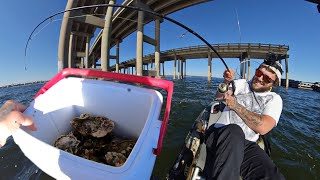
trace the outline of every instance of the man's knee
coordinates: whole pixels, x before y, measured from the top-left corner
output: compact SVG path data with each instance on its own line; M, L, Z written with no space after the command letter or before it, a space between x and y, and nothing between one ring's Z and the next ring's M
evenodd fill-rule
M240 126L239 126L235 124L230 124L219 128L215 128L211 127L208 129L211 129L209 133L207 131L205 140L207 145L211 146L214 144L222 142L226 143L230 143L234 144L235 143L239 143L245 140L245 136Z
M226 126L225 126L222 132L221 131L221 135L227 137L225 138L236 140L241 139L245 139L245 136L240 126L239 126L235 124L230 124Z

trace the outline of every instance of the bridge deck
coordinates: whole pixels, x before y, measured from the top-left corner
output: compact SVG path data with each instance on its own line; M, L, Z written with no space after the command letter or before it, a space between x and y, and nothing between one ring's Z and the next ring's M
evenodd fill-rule
M285 45L264 44L256 43L229 43L227 44L214 44L212 45L218 52L223 58L245 58L249 56L251 60L252 59L264 59L267 53L272 52L283 57L284 60L288 54L289 46ZM175 55L177 59L195 59L208 58L209 48L204 45L199 46L195 46L185 47L181 48L162 51L160 57L160 62L170 61L175 60ZM118 66L121 68L131 67L135 66L135 58L123 62ZM146 64L154 62L154 54L148 54L143 57L143 63ZM218 58L214 52L210 51L211 57L214 58ZM115 66L111 66L110 70L115 70Z

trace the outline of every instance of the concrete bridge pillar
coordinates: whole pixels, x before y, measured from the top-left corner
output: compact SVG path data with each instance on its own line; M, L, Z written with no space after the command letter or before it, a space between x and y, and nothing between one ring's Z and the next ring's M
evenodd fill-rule
M174 81L176 78L176 63L177 59L175 51L174 53L174 68L173 77Z
M165 76L164 68L165 62L163 62L162 65L162 75Z
M239 78L244 79L245 79L245 61L241 56L239 60L240 62L240 75L241 77Z
M186 63L187 65L186 61L187 63L186 59L184 65L185 65L184 74L184 78L186 78Z
M70 62L68 58L70 57L70 46L69 48L71 34L71 30L73 22L73 18L68 18L73 15L73 12L65 12L63 16L62 24L61 25L59 41L58 54L58 70L59 72L65 68L68 67L70 67ZM74 7L78 4L78 0L68 0L65 10L70 9Z
M156 43L155 50L155 68L157 73L156 77L159 77L160 65L160 19L156 19L155 22L155 39Z
M211 82L212 78L212 57L210 52L208 52L208 82Z
M181 79L184 79L183 74L184 76L184 69L183 68L184 60L181 60L181 69L180 67L181 71Z
M143 27L144 17L144 13L143 11L139 11L138 14L137 32L137 38L136 61L136 74L140 76L142 76L143 72L142 70L143 56Z
M110 51L111 35L112 17L114 7L109 6L107 9L105 20L104 28L102 33L101 48L101 65L102 71L109 71L110 61ZM109 0L109 4L115 4L115 0Z
M181 79L181 66L180 63L181 65L181 60L179 58L178 63L178 79Z
M289 75L288 64L288 55L286 54L285 62L286 64L286 89L288 89L289 85L289 80L288 73Z
M74 48L74 34L72 33L70 33L70 37L68 38L69 40L68 58L68 67L70 68L74 68L75 66L74 51L75 53ZM64 68L66 67L62 66L64 67L58 71L60 71Z
M91 37L89 36L86 37L86 42L85 57L85 68L89 68L89 45Z
M81 57L80 60L80 68L84 68L85 66L85 64L84 59L85 61L84 57Z
M244 70L243 75L244 73L244 79L248 79L247 74L247 70L248 64L247 66L248 62L247 64L248 61L246 60L248 60L246 56L244 59L244 63L243 64Z
M247 80L250 80L250 67L251 69L250 60L250 55L248 55L247 60L248 60L247 63Z
M94 60L95 58L95 54L92 54L92 67L90 68L96 68L96 64Z
M115 72L117 72L118 74L119 70L119 51L120 45L118 44L120 44L118 40L116 43L116 68Z

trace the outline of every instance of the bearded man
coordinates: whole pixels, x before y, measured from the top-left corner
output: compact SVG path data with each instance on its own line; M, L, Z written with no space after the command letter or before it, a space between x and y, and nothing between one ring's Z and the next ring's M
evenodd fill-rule
M282 111L282 100L279 95L271 91L273 86L279 86L281 81L282 68L280 63L276 61L265 61L256 70L254 77L249 82L244 79L234 80L234 70L226 70L223 75L225 84L230 84L233 80L235 89L233 93L230 89L227 93L217 92L216 97L221 98L225 101L226 106L217 122L209 127L205 135L205 139L207 154L206 162L204 171L207 179L221 179L226 180L235 179L239 180L240 175L244 179L284 179L284 177L279 171L266 152L259 147L256 142L260 135L264 135L277 125Z

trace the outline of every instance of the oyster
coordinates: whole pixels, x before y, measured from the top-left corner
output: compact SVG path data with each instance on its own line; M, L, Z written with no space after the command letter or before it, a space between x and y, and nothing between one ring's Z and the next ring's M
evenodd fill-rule
M91 160L97 162L101 162L97 156L97 152L93 149L84 149L84 152L81 156L89 160Z
M83 113L85 114L81 114L80 117L77 117L72 120L70 122L74 129L81 134L81 135L86 136L90 135L91 136L100 138L105 136L113 130L114 126L114 122L104 117L95 117L91 116L87 113Z
M74 154L76 153L78 149L78 145L80 144L80 141L74 136L72 132L67 135L63 135L58 138L54 143L54 146L60 149L68 152Z
M125 139L118 139L120 138L112 140L112 141L107 147L107 151L111 152L115 152L120 153L127 157L129 156L136 142L135 140Z
M123 165L125 162L127 158L122 154L121 153L113 152L107 152L107 154L105 154L105 159L107 163L107 164L118 167Z
M55 141L54 146L62 150L66 151L83 158L97 162L106 164L117 167L121 166L125 163L133 148L135 146L136 140L127 139L120 137L116 137L112 131L114 128L114 122L104 117L97 117L91 116L87 113L84 113L70 121L70 123L73 127L73 131L66 135L61 136Z

